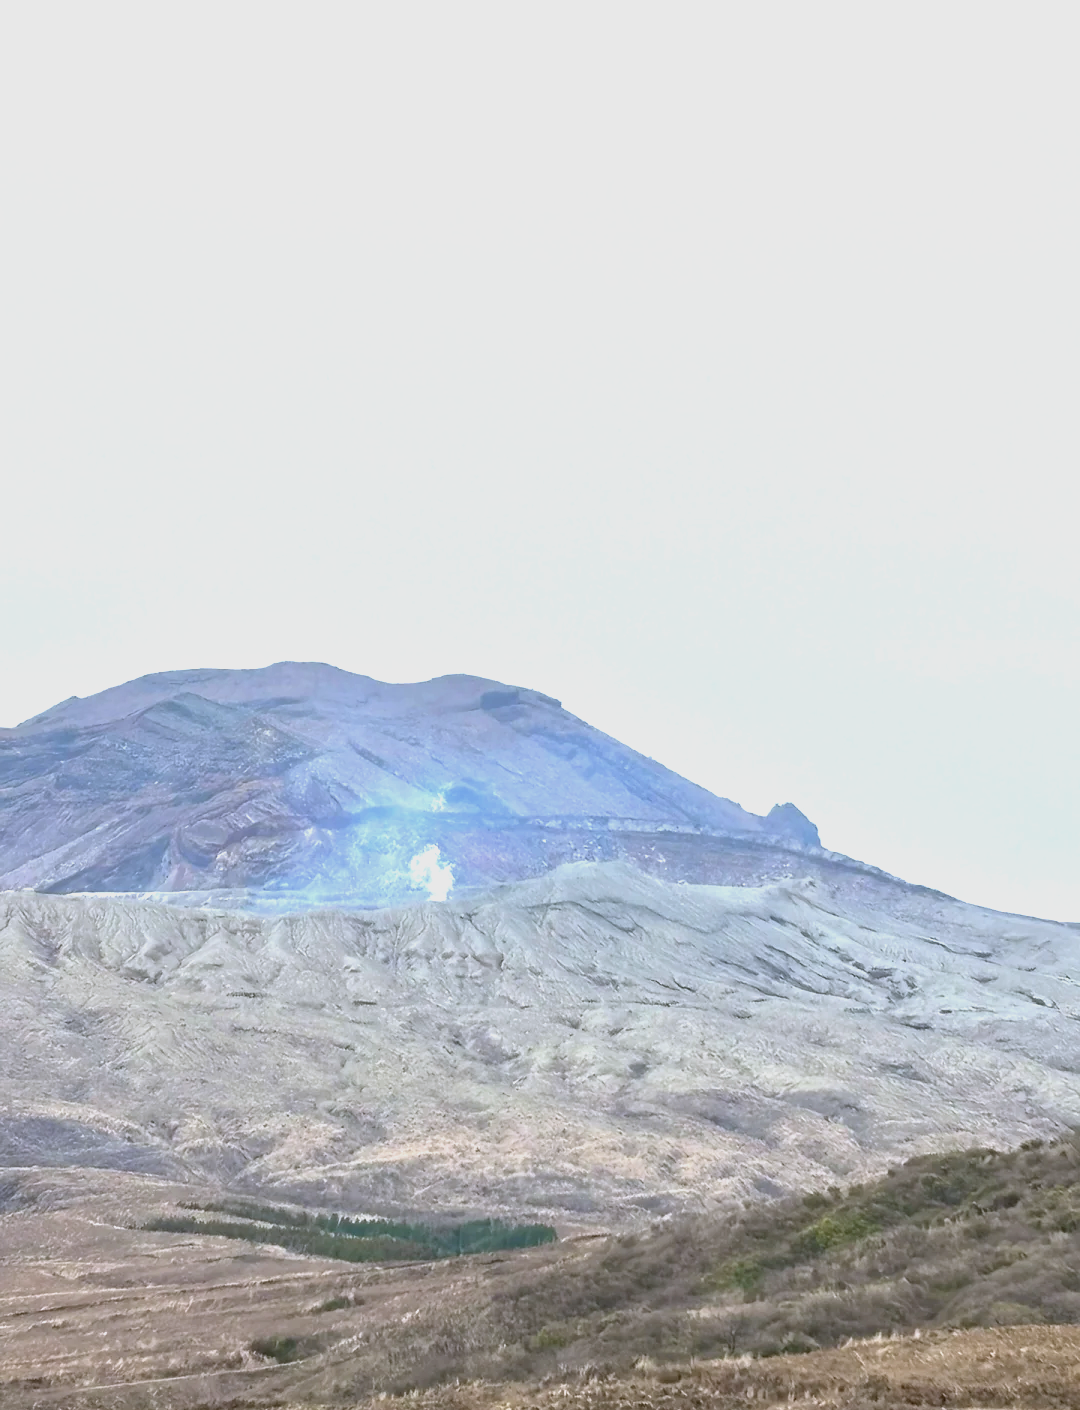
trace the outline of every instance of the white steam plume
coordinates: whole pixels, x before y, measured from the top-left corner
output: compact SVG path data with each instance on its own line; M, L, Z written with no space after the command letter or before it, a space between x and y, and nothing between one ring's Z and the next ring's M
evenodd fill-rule
M451 864L442 862L439 845L432 844L412 857L408 865L410 880L415 887L426 889L431 900L442 902L446 900L455 883Z

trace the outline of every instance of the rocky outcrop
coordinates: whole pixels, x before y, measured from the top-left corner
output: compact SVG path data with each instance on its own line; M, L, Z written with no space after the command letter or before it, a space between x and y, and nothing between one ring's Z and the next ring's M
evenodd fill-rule
M810 848L820 849L821 845L817 827L793 804L789 802L774 806L764 820L764 827L767 832L786 841Z

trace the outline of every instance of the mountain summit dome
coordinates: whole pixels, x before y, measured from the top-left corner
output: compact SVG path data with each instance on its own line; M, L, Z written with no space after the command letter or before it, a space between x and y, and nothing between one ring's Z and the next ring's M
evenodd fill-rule
M432 847L462 885L519 880L566 861L626 859L675 879L752 882L791 872L777 852L819 848L816 828L790 803L762 818L700 787L585 723L545 693L469 675L450 675L415 684L388 684L319 663L283 662L257 670L187 670L149 675L84 699L71 698L0 736L0 885L52 891L257 889L334 891L376 903L408 896L410 860Z

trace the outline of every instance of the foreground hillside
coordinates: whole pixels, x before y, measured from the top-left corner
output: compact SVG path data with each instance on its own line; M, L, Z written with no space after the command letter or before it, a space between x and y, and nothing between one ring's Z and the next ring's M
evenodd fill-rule
M1074 1138L1005 1154L979 1150L916 1159L869 1186L770 1203L756 1202L728 1217L680 1221L645 1234L580 1245L545 1263L520 1264L506 1274L496 1296L490 1284L461 1291L454 1307L409 1322L409 1370L390 1374L401 1390L431 1378L539 1379L589 1371L626 1375L645 1356L660 1364L746 1354L765 1357L838 1345L847 1339L933 1328L1080 1322L1080 1146ZM314 1397L348 1395L386 1378L401 1336L391 1329L366 1337L364 1348L334 1353L297 1383Z
M191 1190L145 1176L28 1170L9 1177L0 1228L0 1403L15 1410L61 1405L66 1410L188 1410L208 1406L358 1405L375 1395L423 1391L419 1403L437 1410L484 1406L716 1406L801 1399L837 1406L880 1404L1080 1406L1080 1145L1073 1137L1006 1153L978 1150L914 1159L867 1186L753 1204L712 1217L670 1221L640 1234L583 1238L441 1260L382 1265L316 1257L209 1232L162 1230L167 1210L192 1212Z
M765 1361L703 1362L663 1369L643 1367L628 1375L598 1376L567 1387L469 1386L430 1392L402 1401L414 1410L605 1410L745 1410L746 1403L785 1404L795 1401L805 1410L882 1410L907 1406L1000 1407L1023 1406L1035 1410L1070 1410L1080 1404L1080 1330L1073 1327L1020 1327L1007 1329L931 1333L920 1336L858 1342L837 1350ZM395 1403L379 1398L375 1403L387 1410Z
M71 699L14 729L0 731L0 886L62 892L239 888L344 895L381 905L424 894L410 861L437 846L460 885L483 885L539 874L564 861L627 858L677 879L742 882L791 875L790 848L819 850L816 829L790 804L762 819L692 783L580 720L547 695L469 676L450 676L412 685L391 685L315 663L282 663L256 671L194 670L151 675L85 699Z
M119 1169L198 1183L206 1180L371 1213L437 1209L583 1227L639 1227L657 1215L866 1178L905 1156L947 1145L1011 1144L1080 1122L1080 997L1075 981L1076 930L949 903L905 921L855 904L813 880L753 889L671 885L619 865L575 865L485 895L386 911L263 917L97 896L0 895L0 1165Z

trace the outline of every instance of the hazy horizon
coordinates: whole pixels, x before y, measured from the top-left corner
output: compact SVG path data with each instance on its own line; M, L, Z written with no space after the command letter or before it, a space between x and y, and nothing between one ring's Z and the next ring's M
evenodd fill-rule
M106 3L9 9L0 22L0 102L7 215L0 237L0 459L4 472L0 721L9 724L152 671L317 659L387 681L465 672L544 690L586 721L755 813L790 799L816 823L826 846L963 899L1028 914L1080 921L1080 752L1075 744L1080 602L1070 490L1078 465L1077 374L1080 100L1073 73L1080 18L1066 4L758 5L555 3L541 10L477 3L191 5L175 10Z

